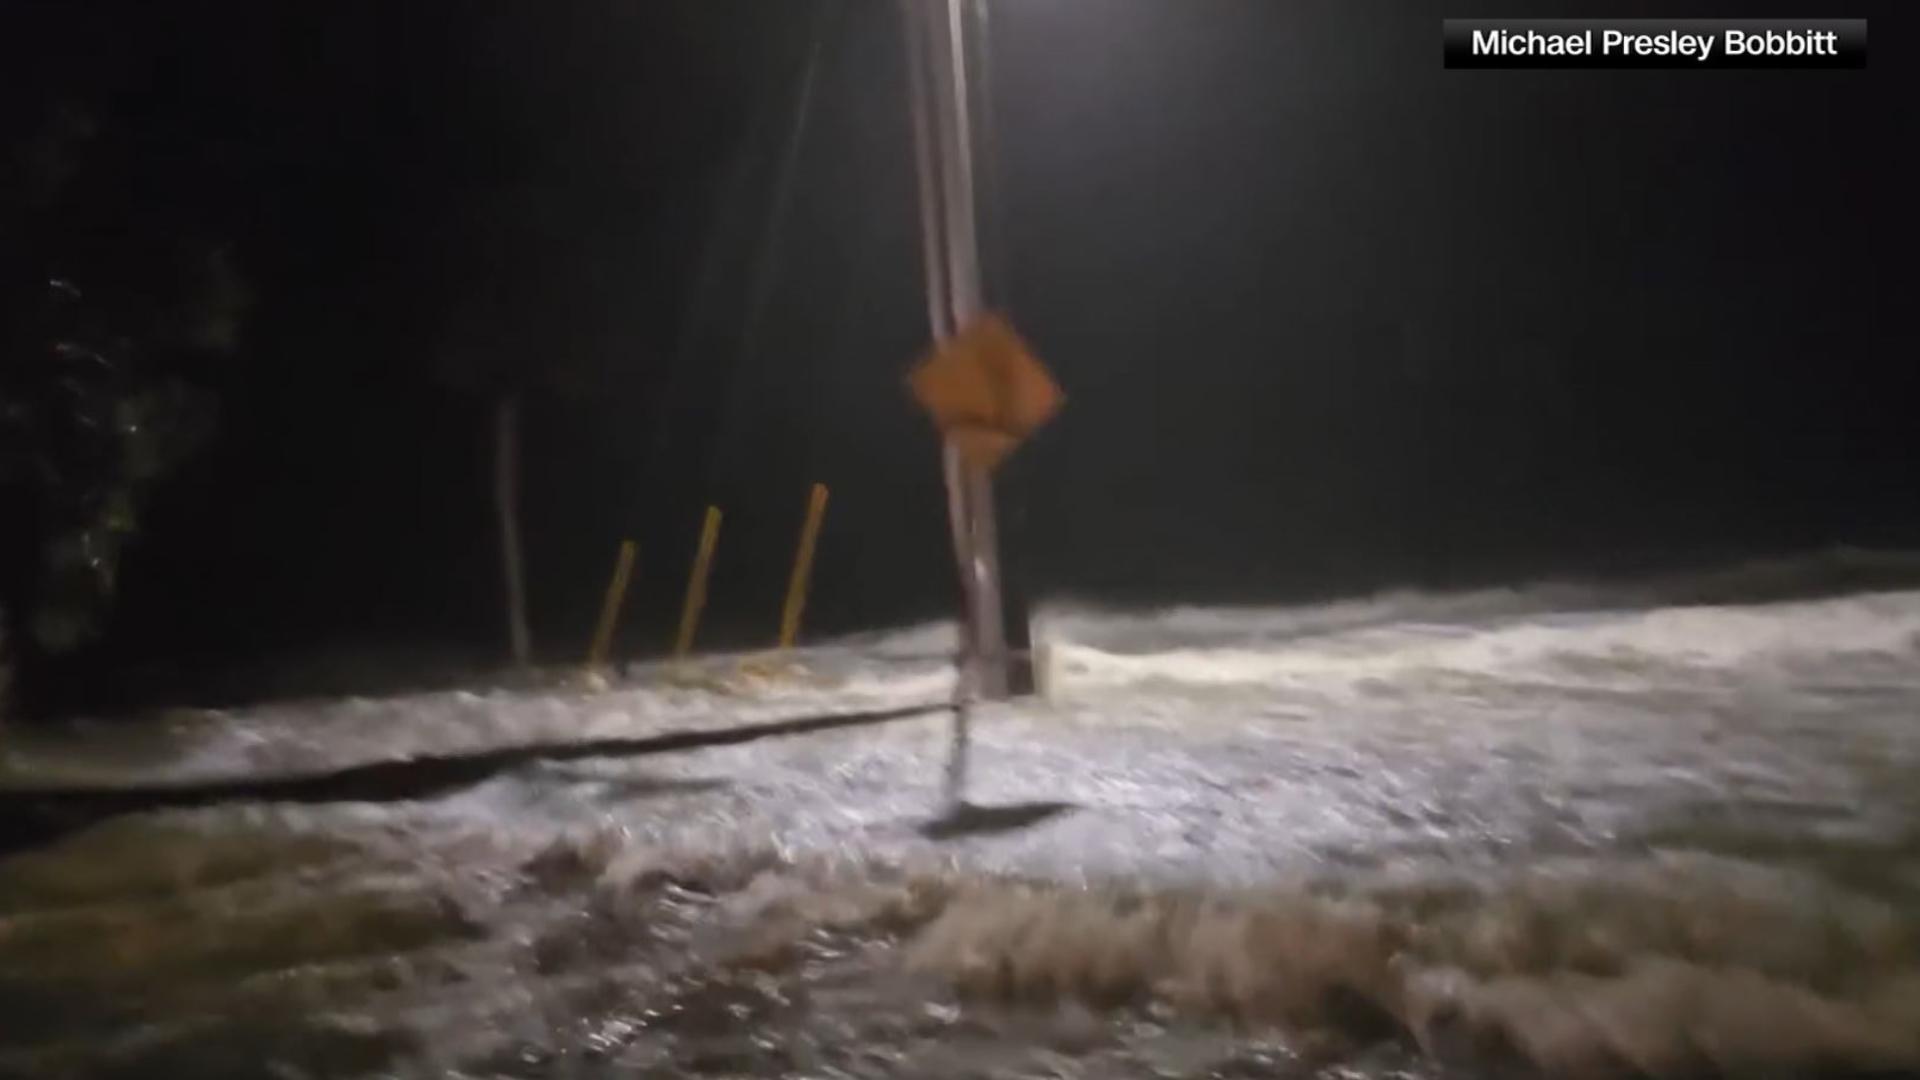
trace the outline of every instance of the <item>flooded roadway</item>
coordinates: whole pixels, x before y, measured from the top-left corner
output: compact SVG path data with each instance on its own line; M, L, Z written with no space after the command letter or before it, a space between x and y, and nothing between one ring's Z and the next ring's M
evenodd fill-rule
M1920 592L1885 591L1744 605L1566 589L1386 598L1319 608L1049 613L1046 701L986 709L976 721L971 793L981 828L934 829L948 744L942 715L677 752L525 764L431 798L381 802L247 803L122 816L0 861L0 1074L46 1076L1352 1077L1893 1074L1920 1069ZM931 626L806 652L801 673L715 660L693 676L645 668L606 692L460 693L174 715L132 737L111 726L37 735L8 744L7 784L101 783L303 772L400 757L659 734L942 700L950 631Z

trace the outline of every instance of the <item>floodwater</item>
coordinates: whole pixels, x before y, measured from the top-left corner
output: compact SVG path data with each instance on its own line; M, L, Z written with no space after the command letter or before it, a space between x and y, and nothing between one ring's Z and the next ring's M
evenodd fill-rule
M1409 594L1311 608L1048 611L1045 699L981 710L974 721L969 818L939 819L949 720L938 714L719 746L518 764L445 791L403 801L256 801L119 816L0 860L0 1074L26 1076L1338 1077L1896 1075L1920 1070L1920 592L1884 586L1796 599L1796 579L1828 586L1844 555L1629 589L1538 588L1440 596ZM395 758L687 732L944 700L951 629L922 626L804 651L795 666L719 657L693 671L638 667L609 689L450 693L174 714L137 730L105 724L15 737L6 747L5 784L109 784L309 772Z

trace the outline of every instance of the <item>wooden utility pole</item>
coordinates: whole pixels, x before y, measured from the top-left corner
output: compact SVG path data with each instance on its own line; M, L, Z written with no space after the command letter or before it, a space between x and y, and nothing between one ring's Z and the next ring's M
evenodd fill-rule
M901 0L909 63L910 89L930 327L936 342L946 342L985 313L976 208L974 154L985 109L976 95L969 57L979 57L982 42L969 40L985 25L979 0ZM1006 626L1012 620L1024 625L1028 614L1004 610L991 467L970 460L950 436L943 446L943 473L952 538L965 599L962 627L962 677L970 693L988 699L1005 698L1013 688L1029 688L1032 679L1014 671L1016 658L1008 652Z

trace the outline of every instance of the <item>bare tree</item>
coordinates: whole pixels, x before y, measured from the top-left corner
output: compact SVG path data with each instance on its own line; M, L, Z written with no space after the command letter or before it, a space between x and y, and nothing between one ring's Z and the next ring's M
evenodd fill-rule
M498 397L495 414L494 490L499 528L508 634L513 662L522 668L531 662L531 639L528 621L519 516L520 451L518 398L509 392Z

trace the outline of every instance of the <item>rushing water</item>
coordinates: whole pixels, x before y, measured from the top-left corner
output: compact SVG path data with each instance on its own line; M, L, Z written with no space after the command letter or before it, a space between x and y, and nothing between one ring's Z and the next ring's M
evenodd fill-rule
M1724 603L1752 574L1618 591L1560 589L1394 598L1313 608L1050 613L1046 701L983 711L974 736L975 829L927 829L938 808L948 721L937 716L668 753L526 764L431 798L383 802L245 803L121 816L0 861L0 1074L152 1076L1323 1077L1796 1075L1920 1069L1920 592ZM949 629L929 626L806 652L802 671L718 659L693 674L646 668L605 692L457 693L173 715L141 728L82 726L9 744L9 783L105 783L309 771L382 759L693 730L942 699Z

